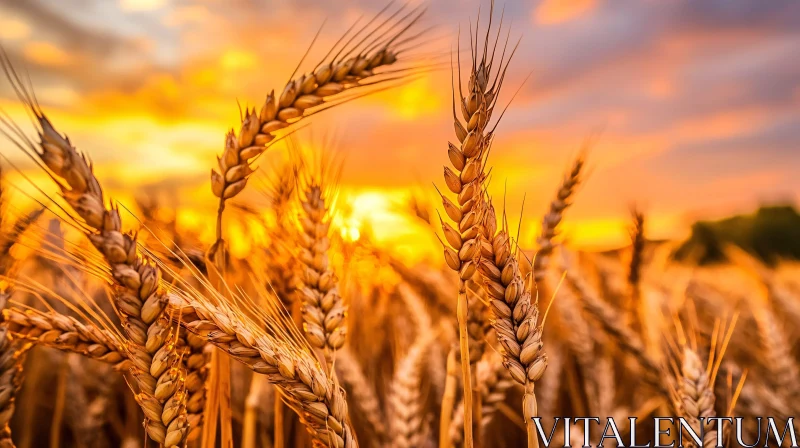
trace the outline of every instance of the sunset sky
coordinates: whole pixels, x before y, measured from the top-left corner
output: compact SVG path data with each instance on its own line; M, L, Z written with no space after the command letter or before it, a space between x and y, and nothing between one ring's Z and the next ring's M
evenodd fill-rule
M625 243L629 205L635 202L647 212L650 237L682 237L693 220L751 211L760 203L796 203L800 195L800 2L794 0L749 1L735 0L673 1L561 0L500 2L513 39L522 38L500 100L505 105L522 85L498 129L492 156L494 198L507 191L506 206L510 215L518 218L525 195L521 242L532 244L542 215L568 164L587 140L591 140L590 174L565 222L564 235L578 245L599 248ZM360 16L374 14L384 3L364 0L0 0L0 40L13 61L29 71L39 100L61 130L95 161L98 176L117 199L131 201L131 191L168 194L179 202L186 225L202 228L213 221L199 219L216 211L208 183L208 174L222 148L225 131L240 122L237 104L259 106L270 89L281 89L321 24L328 18L306 69ZM371 225L377 238L400 243L420 228L397 215L396 210L410 190L432 193L432 181L440 185L448 140L454 139L450 114L450 72L447 67L404 86L353 102L317 116L299 138L312 142L331 134L346 157L341 189L351 226ZM480 2L486 14L489 0L428 0L428 13L420 28L435 26L419 54L438 54L446 62L461 25L462 45ZM0 83L0 106L23 124L28 120L6 82ZM14 161L23 161L18 150L4 144L0 150ZM264 170L275 164L267 159L258 165Z

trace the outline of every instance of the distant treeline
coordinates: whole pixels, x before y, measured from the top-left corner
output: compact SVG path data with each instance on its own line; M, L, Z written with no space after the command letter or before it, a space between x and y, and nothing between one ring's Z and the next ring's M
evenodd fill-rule
M699 221L692 226L691 236L675 253L676 259L704 264L725 261L723 249L726 244L734 244L749 252L768 264L773 264L782 259L800 259L800 214L791 206L760 207L756 213L748 215L739 215L717 221Z

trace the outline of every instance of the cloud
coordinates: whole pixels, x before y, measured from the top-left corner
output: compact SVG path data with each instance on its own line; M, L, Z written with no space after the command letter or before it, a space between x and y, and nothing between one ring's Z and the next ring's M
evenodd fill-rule
M523 35L498 103L504 107L528 73L532 73L498 127L491 158L493 173L492 195L506 197L510 213L518 213L526 192L526 221L537 223L568 163L588 136L598 135L589 157L593 171L569 215L581 229L573 229L578 239L611 238L616 225L625 220L629 202L647 200L663 231L679 226L684 210L732 210L787 191L800 191L800 183L790 174L800 168L798 145L800 138L800 64L793 62L800 48L800 2L785 0L762 2L736 0L623 2L596 0L526 2L519 0L506 2L504 24L513 23L510 42ZM199 0L149 0L135 4L130 0L74 0L70 9L59 3L33 0L0 4L0 32L13 59L26 61L41 100L99 165L126 183L175 184L165 181L171 171L184 170L181 179L198 197L207 193L203 186L226 129L239 123L238 103L257 107L271 89L281 89L325 19L325 26L300 71L310 70L354 20L367 20L383 6L369 0L274 2ZM361 99L313 119L315 135L336 132L348 157L343 178L346 188L380 190L439 181L447 142L453 138L447 53L461 23L462 49L468 40L467 19L474 26L478 4L482 4L481 31L486 25L485 0L444 0L431 3L426 24L440 25L431 35L446 37L412 53L441 54L446 67L402 88ZM8 99L12 93L0 82L0 90Z
M120 7L125 11L139 12L140 11L151 11L160 9L164 7L168 4L168 0L120 0Z
M25 21L11 17L0 17L0 39L7 40L16 40L26 38L31 35L31 30L29 25Z
M548 0L543 0L535 10L534 19L535 23L546 25L554 25L570 21L588 14L594 9L597 4L597 0L574 0L570 1Z
M24 57L29 61L42 66L59 67L63 67L69 64L70 56L62 50L49 42L37 41L26 43L23 49Z

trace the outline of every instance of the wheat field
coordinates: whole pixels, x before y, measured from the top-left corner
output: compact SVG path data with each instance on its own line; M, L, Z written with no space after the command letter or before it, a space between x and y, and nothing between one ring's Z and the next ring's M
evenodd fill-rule
M649 443L660 415L682 419L667 426L694 446L737 446L770 433L755 419L770 416L783 424L796 413L800 391L796 320L800 319L800 266L789 257L771 258L724 240L715 246L723 262L703 263L704 246L649 237L647 208L631 207L628 245L601 252L572 247L562 236L562 223L592 184L592 137L569 161L558 184L529 194L547 197L546 210L507 209L505 197L490 193L505 176L492 162L502 151L503 118L520 86L507 83L508 68L517 62L513 26L498 5L487 3L446 42L432 38L425 7L390 3L376 14L354 22L317 61L299 53L288 83L263 90L264 102L239 108L240 119L225 135L204 190L217 206L202 217L214 237L181 230L166 206L141 195L135 207L116 201L96 175L91 155L68 137L69 126L54 120L23 64L2 50L4 78L31 123L0 114L3 154L25 154L26 170L4 159L0 195L0 305L3 309L0 348L0 447L360 447L501 447L563 445ZM323 129L312 134L315 114L335 115L347 105L442 72L452 77L449 136L418 163L444 165L439 177L425 180L427 191L393 207L432 237L421 241L441 256L419 262L403 256L362 229L355 235L336 218L343 210L339 186L347 158ZM518 232L532 214L541 226L534 244L522 241ZM596 417L597 424L566 427L564 417ZM243 258L229 250L245 238L251 248ZM743 417L741 426L723 425L715 417ZM280 163L258 164L266 154L281 154ZM230 232L232 221L244 222L246 231ZM613 420L615 435L601 439Z

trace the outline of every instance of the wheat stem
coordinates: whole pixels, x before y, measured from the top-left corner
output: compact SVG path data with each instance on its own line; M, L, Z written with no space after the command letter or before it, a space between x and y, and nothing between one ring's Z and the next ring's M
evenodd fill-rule
M451 437L447 434L452 424L452 418L455 404L458 376L458 369L455 349L451 349L448 354L446 364L446 370L447 374L440 414L439 443L439 448L451 448Z

